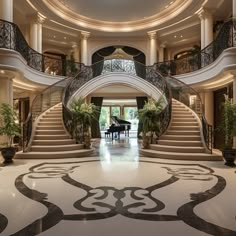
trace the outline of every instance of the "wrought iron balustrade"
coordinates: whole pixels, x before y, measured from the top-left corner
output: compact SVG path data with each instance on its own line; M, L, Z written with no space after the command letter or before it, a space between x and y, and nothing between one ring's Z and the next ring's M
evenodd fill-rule
M199 93L192 88L192 87L177 79L171 76L166 76L165 78L170 87L172 95L172 99L173 98L183 103L197 114L201 122L204 140L207 147L210 152L212 152L212 126L208 124L204 114L204 109Z
M44 72L52 75L56 75L65 76L77 73L83 65L82 63L78 63L70 60L64 60L55 58L41 54L36 51L29 46L23 35L17 25L13 23L4 20L0 20L0 48L8 49L16 51L20 53L30 67L38 71Z
M73 129L70 127L73 127L73 116L68 107L69 102L78 89L82 87L86 83L92 79L100 75L115 72L124 72L130 74L137 75L146 81L157 87L160 92L167 102L165 109L161 112L160 117L160 135L166 131L170 122L171 116L171 92L168 84L164 77L159 72L154 70L153 67L143 65L143 64L130 60L123 60L119 59L118 61L108 60L98 62L90 66L84 66L80 73L69 83L64 92L63 101L63 117L65 117L64 124L68 132L73 136Z
M214 62L225 49L230 48L236 46L236 19L232 19L224 23L216 37L214 41L206 47L200 51L192 54L183 58L155 63L153 66L154 68L164 74L169 75L178 75L195 71L205 67L209 65Z

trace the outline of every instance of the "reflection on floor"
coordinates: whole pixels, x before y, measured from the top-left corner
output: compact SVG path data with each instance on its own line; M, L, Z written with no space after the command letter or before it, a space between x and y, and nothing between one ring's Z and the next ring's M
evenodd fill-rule
M235 186L236 180L235 169L224 166L223 162L197 162L164 160L139 157L137 139L133 138L109 141L105 139L95 141L93 145L97 148L96 156L87 158L77 158L62 160L16 160L12 166L0 166L0 235L29 236L34 235L53 236L77 235L86 236L117 236L124 235L149 236L158 235L162 236L177 235L185 236L222 235L236 235L236 206L235 202L236 196Z

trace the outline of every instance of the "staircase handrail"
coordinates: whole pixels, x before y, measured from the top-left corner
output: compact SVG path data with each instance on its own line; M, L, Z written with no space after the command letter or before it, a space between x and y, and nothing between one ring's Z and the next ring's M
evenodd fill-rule
M172 97L177 100L183 103L197 114L201 122L204 141L209 152L212 153L212 145L213 147L212 140L212 125L209 124L206 119L204 106L202 102L202 100L198 92L193 88L182 81L172 76L167 76L165 77L170 86L170 87L172 91ZM191 105L190 99L190 95L194 97L191 97L194 99L192 104Z
M33 100L30 109L29 113L26 119L22 124L22 147L24 152L27 152L29 147L30 141L32 134L33 129L32 131L33 124L40 115L47 110L57 104L61 102L64 90L67 84L68 83L76 77L76 75L80 73L79 71L75 76L69 76L49 86L44 89L38 94L36 96ZM52 96L56 94L56 98Z
M178 59L170 60L154 63L154 67L163 74L178 75L192 72L198 70L207 66L214 62L225 49L230 48L236 46L236 19L232 18L223 24L218 33L214 41L204 48L198 51L194 52L190 55L183 58Z
M67 76L75 73L80 70L84 63L75 62L71 60L61 59L46 55L40 53L36 51L30 47L18 26L15 23L0 19L0 48L3 48L13 50L19 52L26 61L28 66L38 71L46 73L47 70L46 65L48 60L51 64L51 66L56 68L61 70L50 75L56 75Z

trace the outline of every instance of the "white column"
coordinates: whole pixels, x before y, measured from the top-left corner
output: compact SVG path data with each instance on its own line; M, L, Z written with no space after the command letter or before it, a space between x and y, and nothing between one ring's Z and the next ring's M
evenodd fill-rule
M90 35L90 33L88 32L83 32L85 31L81 32L81 63L84 63L86 66L88 63L88 38Z
M149 40L150 38L149 55L150 57L149 64L152 65L157 62L157 45L156 32L148 32Z
M232 14L233 18L236 18L236 1L234 0L232 0Z
M202 50L205 46L205 20L204 13L202 10L199 14L199 17L201 21L201 48Z
M236 76L234 76L233 85L233 102L236 103ZM233 144L233 148L235 148L236 150L236 137L234 137Z
M205 111L205 116L208 123L208 124L213 125L214 123L214 101L213 92L209 91L210 92L205 92L204 101L205 99L204 103Z
M42 37L43 39L42 30L42 24L44 23L45 19L45 18L40 15L38 15L37 18L37 30L38 28L37 35L37 51L40 53L42 53Z
M164 48L167 46L163 44L161 44L159 48L159 62L163 62L164 60Z
M209 45L211 42L212 44L213 38L213 18L212 14L208 11L205 11L205 47Z
M74 55L75 62L80 62L79 48L77 44L73 44L72 47L72 51Z
M12 79L7 77L5 74L5 72L1 70L0 73L0 85L1 83L0 90L0 106L2 103L6 103L12 105L13 105L13 85ZM6 137L2 136L0 136L0 143L6 143L7 141Z
M38 14L39 15L29 17L30 22L30 44L31 48L32 48L36 51L40 53L42 53L42 25L45 19L45 18Z
M30 47L35 50L37 51L38 47L38 37L37 39L38 32L37 34L38 30L38 25L36 21L32 22L30 24Z
M13 22L13 0L0 0L0 19L2 19L8 21Z

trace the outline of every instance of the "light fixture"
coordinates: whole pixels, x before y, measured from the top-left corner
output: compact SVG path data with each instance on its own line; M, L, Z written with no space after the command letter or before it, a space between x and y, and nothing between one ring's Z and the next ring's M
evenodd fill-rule
M54 38L56 38L55 34L53 37Z
M174 34L174 38L177 38L176 34L175 36Z
M64 37L65 41L67 38L68 37Z
M5 74L5 71L4 70L0 70L1 75L2 74Z
M183 38L183 35L179 36L182 38Z

